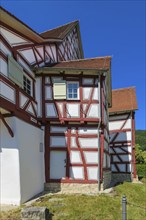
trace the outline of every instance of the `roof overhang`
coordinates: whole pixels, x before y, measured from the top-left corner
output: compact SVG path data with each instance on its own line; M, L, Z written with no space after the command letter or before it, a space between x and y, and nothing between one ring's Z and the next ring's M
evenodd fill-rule
M36 67L32 69L36 76L45 75L54 75L58 74L63 75L63 74L68 75L78 75L93 76L97 76L105 74L106 77L107 75L108 83L108 103L109 107L111 106L112 102L112 96L111 79L111 74L110 69L95 69L89 68L91 69L75 68L70 68L52 67Z
M136 110L138 110L138 107L137 109L133 109L125 110L127 109L120 111L121 110L112 112L109 111L109 115L112 115L110 116L114 115L118 115L132 112Z
M28 39L37 42L35 43L56 42L62 42L62 40L60 39L46 39L42 38L39 34L34 31L28 26L11 14L1 7L0 8L0 23L1 25L5 25L10 27L14 29L18 32L22 34L28 38L30 38Z

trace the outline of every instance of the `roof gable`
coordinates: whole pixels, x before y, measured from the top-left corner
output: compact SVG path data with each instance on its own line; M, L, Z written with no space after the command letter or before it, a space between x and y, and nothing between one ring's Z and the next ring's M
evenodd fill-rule
M69 23L58 27L44 32L39 34L41 35L40 36L44 38L55 38L64 39L64 38L72 28L76 26L79 22L78 21L74 21Z

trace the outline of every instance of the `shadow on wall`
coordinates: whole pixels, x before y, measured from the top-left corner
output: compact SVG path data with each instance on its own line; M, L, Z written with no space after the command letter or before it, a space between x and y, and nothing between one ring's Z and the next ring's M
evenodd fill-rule
M132 146L128 146L128 141L131 141L131 139L127 133L125 132L123 132L119 134L112 144L114 144L113 148L111 145L110 150L111 158L112 168L112 172L123 173L131 173L132 171L131 163L132 159ZM114 136L117 133L113 133L111 139L112 140Z

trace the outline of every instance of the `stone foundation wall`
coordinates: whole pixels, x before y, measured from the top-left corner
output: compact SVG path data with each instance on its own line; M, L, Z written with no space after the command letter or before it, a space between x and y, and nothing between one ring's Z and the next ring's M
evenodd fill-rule
M133 181L132 174L121 174L123 173L119 174L116 174L112 173L112 185L113 185L117 183L121 183L125 181L132 182Z
M111 184L112 176L112 172L110 171L107 171L103 172L103 190L109 188Z
M59 192L59 191L65 194L70 194L68 193L74 194L72 193L88 194L94 194L98 193L98 184L87 184L71 183L46 183L45 186L45 190L53 193L55 192Z

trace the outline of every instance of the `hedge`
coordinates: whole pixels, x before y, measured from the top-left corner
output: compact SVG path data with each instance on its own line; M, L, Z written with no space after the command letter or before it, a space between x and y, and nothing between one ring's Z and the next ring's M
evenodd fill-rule
M136 164L137 175L140 177L142 177L146 178L146 164Z

